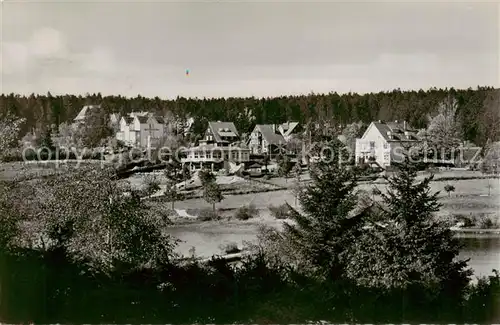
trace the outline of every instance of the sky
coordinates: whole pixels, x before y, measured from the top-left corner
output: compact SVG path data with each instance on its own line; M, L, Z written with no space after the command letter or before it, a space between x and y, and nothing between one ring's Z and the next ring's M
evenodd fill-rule
M500 5L494 2L360 2L356 3L325 1L318 2L294 1L131 1L40 1L3 0L1 4L1 89L3 93L21 93L81 94L99 92L104 95L141 96L167 98L184 97L273 96L304 93L351 92L364 93L400 89L427 89L431 87L452 87L500 86Z

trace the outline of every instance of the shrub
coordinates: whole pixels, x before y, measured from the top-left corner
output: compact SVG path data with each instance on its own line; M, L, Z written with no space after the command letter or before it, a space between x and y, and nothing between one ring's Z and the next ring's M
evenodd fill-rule
M259 212L258 211L253 205L248 205L250 206L244 206L239 208L236 212L235 217L239 220L247 220L259 216Z
M480 219L479 223L479 227L482 229L490 229L495 228L496 224L492 219L492 218L488 216L484 216L484 217Z
M232 254L241 252L241 249L239 249L237 243L233 242L231 242L229 243L220 245L220 248L223 253L228 254Z
M449 198L451 194L451 192L453 192L455 191L455 187L453 185L449 184L448 184L446 185L445 185L444 189L448 194Z
M158 179L155 175L151 174L147 174L144 178L145 191L150 194L152 194L160 190L160 183Z
M197 219L201 221L209 221L218 220L220 217L211 209L203 209L199 211L199 213Z
M264 180L270 180L271 179L271 175L267 174L264 175Z
M285 203L279 206L270 206L268 207L272 215L277 219L286 219L288 218L291 211L291 209L289 205Z
M476 225L476 221L474 216L470 215L456 215L455 217L458 222L463 222L465 227L467 228L472 227Z

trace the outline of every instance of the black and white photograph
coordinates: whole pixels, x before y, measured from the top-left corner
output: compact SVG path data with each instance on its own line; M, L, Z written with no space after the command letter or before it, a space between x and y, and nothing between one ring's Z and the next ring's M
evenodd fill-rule
M1 0L0 13L0 324L500 324L500 1L443 1L169 0Z

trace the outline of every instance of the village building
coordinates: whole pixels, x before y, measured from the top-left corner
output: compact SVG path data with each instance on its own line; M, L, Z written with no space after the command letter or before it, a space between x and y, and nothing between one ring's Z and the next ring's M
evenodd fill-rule
M241 147L233 144L240 142L240 136L233 122L209 122L207 129L202 140L199 141L199 145L185 150L183 159L181 157L181 162L189 165L192 171L203 168L208 168L212 170L217 170L223 168L229 168L228 165L233 164L239 165L250 160L250 150L246 148Z
M145 148L149 147L150 148L159 147L161 141L167 134L167 129L163 117L145 112L140 112L136 113L131 113L127 116L120 118L119 130L116 134L116 139L123 142L126 146Z
M365 163L374 163L380 167L385 168L396 162L401 162L404 158L404 156L409 148L421 142L417 136L416 130L411 129L405 121L396 121L390 122L384 122L380 121L372 122L368 127L361 138L356 139L355 154L355 163L358 165Z
M252 154L272 154L280 152L280 150L286 143L285 139L281 133L276 129L275 125L259 125L258 123L250 134L247 145L250 150Z
M221 147L228 146L233 143L240 141L240 136L233 122L224 122L218 121L216 122L209 122L203 138L199 141L199 145L212 145L217 147Z
M189 148L184 151L184 157L180 158L183 164L188 164L191 170L206 168L213 170L218 170L222 168L228 168L228 164L234 164L238 165L250 161L250 149L230 145L228 146L218 146L214 144L202 144L198 146Z
M294 135L298 134L303 131L303 129L298 122L284 122L286 123L279 124L275 127L285 140L287 143Z
M286 122L288 123L276 124L257 124L250 134L247 144L253 155L254 154L269 154L269 155L282 153L285 148L286 144L290 141L293 136L301 131L301 129L298 122Z

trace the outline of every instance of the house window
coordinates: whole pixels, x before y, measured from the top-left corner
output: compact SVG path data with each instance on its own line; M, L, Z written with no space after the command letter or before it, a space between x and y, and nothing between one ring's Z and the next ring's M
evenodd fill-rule
M199 154L196 150L194 153L194 158L198 158Z
M390 159L390 155L386 153L385 155L384 153L384 161L389 161Z
M384 142L384 149L388 149L388 143L386 142Z
M212 153L211 152L207 152L206 157L208 158L206 159L211 159L212 157Z
M375 149L375 141L370 141L370 149Z

